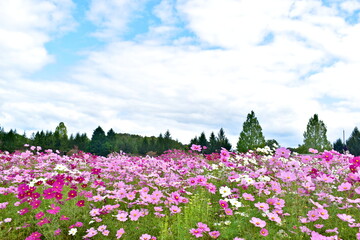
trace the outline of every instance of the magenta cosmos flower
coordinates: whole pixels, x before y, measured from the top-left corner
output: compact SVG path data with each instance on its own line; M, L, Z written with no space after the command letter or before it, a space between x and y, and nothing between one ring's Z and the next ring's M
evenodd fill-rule
M260 230L260 234L263 236L267 236L268 234L268 230L264 228Z

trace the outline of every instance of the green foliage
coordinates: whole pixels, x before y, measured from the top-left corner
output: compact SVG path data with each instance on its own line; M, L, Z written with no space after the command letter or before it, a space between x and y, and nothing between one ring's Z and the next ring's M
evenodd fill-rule
M351 135L347 141L346 140L346 145L350 153L356 156L360 156L360 133L357 127L355 127Z
M90 146L90 152L95 154L97 155L106 156L109 152L107 148L106 150L106 136L104 131L99 125L94 131L91 139Z
M189 146L193 144L197 145L206 146L207 148L204 152L204 153L209 154L215 152L220 152L221 148L226 148L224 149L230 150L232 146L231 145L228 139L225 135L223 128L221 128L217 136L215 136L214 132L211 132L210 136L208 141L204 132L201 133L200 137L196 137L192 139L191 140Z
M331 143L328 140L326 135L327 131L326 127L323 121L319 119L317 114L313 114L315 115L309 119L306 130L303 135L304 137L304 141L303 148L307 149L311 148L316 149L319 151L330 150L332 147Z
M243 129L241 133L240 134L239 140L237 144L237 150L240 152L246 152L249 150L253 150L259 147L264 147L265 145L265 139L262 132L262 129L253 111L247 115L247 120L243 123Z
M333 147L334 150L340 152L338 153L343 153L344 149L345 146L340 138L338 139L334 142Z
M223 129L224 128L221 128L218 133L216 141L217 141L218 145L217 149L226 148L224 149L230 150L232 146L229 141L227 137L226 138L225 133Z

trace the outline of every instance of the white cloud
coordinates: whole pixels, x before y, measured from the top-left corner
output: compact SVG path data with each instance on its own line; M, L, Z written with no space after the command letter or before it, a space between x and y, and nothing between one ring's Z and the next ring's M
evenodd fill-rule
M266 138L274 138L286 146L295 146L301 143L308 119L316 112L327 126L329 139L333 141L342 135L342 128L349 132L359 123L360 108L355 104L360 101L355 85L360 74L360 52L357 46L360 39L360 25L346 22L343 10L354 11L358 8L355 2L326 6L320 1L310 0L295 1L275 0L271 1L249 0L201 0L197 1L183 0L176 2L163 0L152 11L144 8L146 1L100 1L92 0L87 16L98 28L95 34L105 39L106 47L88 53L86 61L76 65L70 75L72 82L35 82L18 78L8 92L0 91L4 111L1 117L11 127L31 125L38 129L53 128L62 120L72 132L85 131L90 134L99 124L106 130L113 127L116 131L150 135L156 135L169 129L173 137L186 143L193 137L206 130L207 135L224 127L226 133L235 145L247 114L253 109L263 129ZM52 60L42 45L49 40L52 27L34 27L30 28L38 34L36 38L21 30L27 45L20 51L20 44L8 39L0 43L7 52L7 57L17 52L43 50L43 56L39 53L33 62L28 53L23 54L29 64L21 64L13 69L19 72L21 68L37 69ZM125 41L118 37L129 31L129 23L145 11L150 11L161 20L161 25L149 25L149 32L136 36L134 41ZM31 119L37 124L20 124L19 120L33 112ZM185 22L187 29L180 29L180 23ZM181 35L185 30L193 35ZM1 90L6 84L0 80ZM14 95L18 100L9 100ZM0 31L11 31L0 27Z
M24 73L30 73L40 69L47 64L53 61L53 57L48 54L44 46L44 44L50 41L52 34L57 35L74 27L74 23L70 14L73 4L70 0L52 1L38 0L14 0L10 1L0 1L0 8L0 78L5 77L10 78L18 76Z
M109 0L105 1L101 0L91 0L89 12L88 10L87 14L87 18L99 27L99 29L94 35L100 38L106 39L110 39L117 38L125 32L129 30L128 24L132 19L136 18L135 12L142 11L144 7L144 4L149 0Z

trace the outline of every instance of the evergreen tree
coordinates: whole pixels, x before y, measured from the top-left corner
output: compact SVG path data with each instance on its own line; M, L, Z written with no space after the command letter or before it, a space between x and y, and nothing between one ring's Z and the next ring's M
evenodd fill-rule
M55 149L59 149L58 150L63 153L68 151L69 149L69 142L67 133L67 129L64 123L62 122L60 122L58 126L56 128L54 133L55 145Z
M360 156L360 133L357 127L356 126L351 134L351 135L346 142L346 146L350 153L354 155L355 156Z
M211 132L209 139L209 145L207 151L204 152L209 154L215 152L218 148L219 150L219 145L215 135L214 132Z
M307 128L303 135L304 137L304 143L303 145L304 149L308 150L310 148L316 149L319 151L330 150L332 147L331 143L328 140L326 135L327 131L326 127L323 121L319 119L317 114L314 114L314 116L310 118L308 124L307 123Z
M116 134L112 128L107 132L107 136L106 147L107 148L109 152L116 152Z
M171 135L169 131L170 130L167 130L164 135L164 149L165 151L173 148L172 143Z
M338 153L343 153L345 145L344 147L344 145L341 139L340 138L338 139L334 142L333 147L334 150L340 152Z
M237 150L240 152L246 152L249 150L253 150L259 147L261 147L265 146L265 139L262 132L262 129L253 111L247 115L247 120L243 123L243 129L241 133L240 134L239 140L237 144Z
M99 125L94 131L91 139L90 146L90 152L95 154L98 155L105 156L110 153L109 152L106 148L106 136L104 131Z
M198 140L199 145L208 147L209 144L207 140L206 136L204 132L202 132Z
M190 148L193 144L195 145L199 145L199 140L197 136L194 137L194 138L190 140L190 145L189 143Z
M225 149L230 150L232 146L231 145L228 139L225 135L223 128L222 127L219 131L217 138L218 145L218 149L225 148Z

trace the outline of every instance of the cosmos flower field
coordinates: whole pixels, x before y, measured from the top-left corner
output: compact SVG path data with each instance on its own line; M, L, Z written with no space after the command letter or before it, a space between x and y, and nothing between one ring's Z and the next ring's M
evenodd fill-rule
M29 147L27 151L12 153L0 152L0 240L25 239L29 240L48 239L137 239L144 240L165 239L229 239L233 240L282 239L360 239L360 158L331 151L317 153L313 148L308 155L299 155L284 148L272 149L267 147L243 154L236 154L223 150L219 154L203 155L200 146L193 145L190 151L171 150L158 157L135 157L120 153L115 153L107 157L102 157L80 152L71 156L62 156L50 150L40 151L41 147Z

